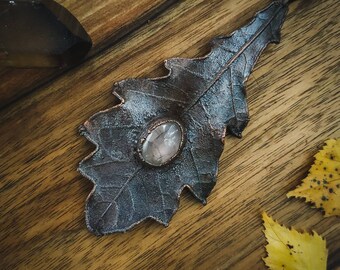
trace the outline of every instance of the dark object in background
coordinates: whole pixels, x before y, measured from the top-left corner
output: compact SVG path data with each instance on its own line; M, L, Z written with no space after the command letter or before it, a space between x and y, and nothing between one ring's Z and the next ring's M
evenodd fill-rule
M0 0L0 65L14 67L63 67L74 64L81 60L88 52L92 46L92 42L90 37L75 17L67 10L59 4L51 0L42 0L38 1L24 0L18 0L12 1L4 0Z

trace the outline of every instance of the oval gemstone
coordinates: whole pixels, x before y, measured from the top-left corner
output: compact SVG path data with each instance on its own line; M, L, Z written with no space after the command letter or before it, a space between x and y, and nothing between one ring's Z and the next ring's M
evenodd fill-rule
M181 147L182 141L182 130L180 126L177 122L166 122L155 127L149 134L146 138L142 146L141 154L145 162L151 165L156 166L160 166L165 164L169 162L173 158L177 155Z

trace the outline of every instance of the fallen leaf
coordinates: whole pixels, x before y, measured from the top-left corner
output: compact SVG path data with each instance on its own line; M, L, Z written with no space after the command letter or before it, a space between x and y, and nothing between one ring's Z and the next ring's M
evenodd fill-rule
M300 233L293 229L289 229L281 225L276 222L264 212L262 215L265 229L264 231L268 244L266 245L267 257L263 259L266 265L273 270L321 270L326 269L327 263L327 254L326 241L314 231L312 235L306 232Z
M309 171L309 175L303 180L301 185L294 190L288 193L286 197L294 197L305 198L307 202L312 202L318 208L322 209L324 212L326 217L331 216L340 215L340 139L331 139L325 142L326 144L323 149L316 154L314 163Z
M279 42L281 29L288 7L278 1L273 1L266 9L258 13L252 22L234 32L230 37L214 38L212 51L205 57L194 59L173 58L165 62L165 66L170 72L166 77L151 79L129 79L118 82L114 86L113 93L123 101L113 108L97 113L86 122L81 130L82 134L96 146L95 152L80 163L79 171L94 183L94 188L87 200L86 211L86 222L89 230L99 235L116 232L124 232L149 217L167 226L178 207L179 198L183 188L187 187L201 203L206 203L206 199L215 185L218 169L218 161L222 152L226 131L240 137L249 120L245 89L245 83L264 48L271 42ZM177 127L176 133L183 137L181 147L175 143L176 154L156 166L142 155L145 145L153 144L158 153L146 151L148 156L156 156L164 150L166 144L148 142L149 135L158 140L166 135L155 135L156 127L166 127L157 124L161 120ZM178 131L181 125L183 132Z

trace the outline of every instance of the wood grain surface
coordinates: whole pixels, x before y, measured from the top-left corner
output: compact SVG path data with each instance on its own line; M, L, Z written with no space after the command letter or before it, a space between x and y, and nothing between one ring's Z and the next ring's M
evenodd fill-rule
M74 15L87 31L93 42L93 46L86 58L92 57L111 46L130 33L142 26L178 1L179 0L140 0L136 1L132 0L114 0L96 1L80 0L76 1L72 0L60 0L56 1L69 10ZM63 69L53 69L49 68L43 69L19 69L0 67L0 80L2 83L0 89L0 108L14 101L22 96L42 86L47 82L68 71L71 67Z
M1 269L266 269L261 258L265 256L265 240L262 230L261 212L265 211L284 224L301 230L316 231L326 239L329 252L328 269L340 268L340 219L336 217L324 218L320 211L297 199L287 199L286 193L295 187L306 175L316 153L327 138L340 137L339 50L339 19L340 7L337 0L297 1L292 3L282 33L282 42L278 45L270 45L260 59L247 84L248 98L251 120L241 140L227 135L217 184L209 198L207 206L201 206L187 190L182 194L180 208L167 228L152 221L143 222L128 233L97 237L87 231L84 219L84 202L93 185L76 171L78 162L95 148L78 134L77 127L94 113L111 106L115 101L110 92L113 82L129 77L152 77L166 74L162 61L173 56L190 57L201 56L209 51L209 42L214 36L227 35L247 21L270 1L224 0L186 0L172 6L155 19L78 66L2 109L0 116L1 149L0 156L0 205L1 209L0 232ZM1 80L0 87L7 83Z

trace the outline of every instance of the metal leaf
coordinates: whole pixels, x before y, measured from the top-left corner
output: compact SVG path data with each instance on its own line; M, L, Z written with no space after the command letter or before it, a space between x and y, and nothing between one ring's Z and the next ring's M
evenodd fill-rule
M206 199L215 185L218 168L218 161L223 149L223 145L226 129L232 134L239 137L249 121L244 84L260 55L269 42L279 42L280 30L287 11L287 6L281 2L273 2L264 10L258 13L251 23L235 32L229 37L214 38L212 51L205 58L191 59L174 58L166 61L165 66L170 71L168 76L154 79L129 79L114 84L114 94L121 99L121 103L113 108L97 113L86 122L81 129L82 134L96 146L95 152L83 160L79 166L79 171L94 183L94 188L88 198L86 208L86 222L89 230L99 235L115 232L124 232L147 218L151 218L167 226L178 207L179 197L184 187L188 187L199 201L206 204ZM142 134L154 119L176 119L182 123L186 131L184 147L178 155L169 163L161 167L149 166L138 158L137 148Z

